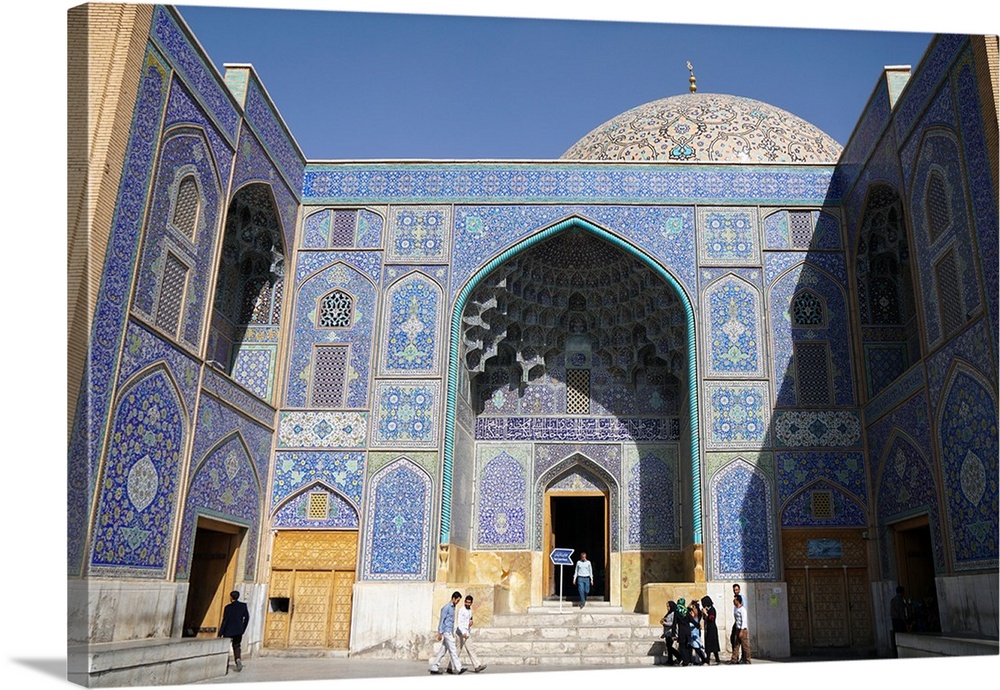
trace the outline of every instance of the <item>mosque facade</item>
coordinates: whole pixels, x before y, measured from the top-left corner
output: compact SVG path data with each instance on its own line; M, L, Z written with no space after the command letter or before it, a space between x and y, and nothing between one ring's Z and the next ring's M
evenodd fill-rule
M778 655L831 647L888 653L888 601L899 582L924 606L941 631L997 638L997 592L998 472L997 37L937 35L915 68L885 68L846 146L787 111L748 97L690 92L642 105L596 128L555 161L335 162L307 160L251 65L231 64L219 75L176 9L157 5L89 5L70 11L70 48L86 48L87 63L70 67L71 200L68 566L71 644L214 635L229 590L239 589L251 608L250 648L308 648L413 657L435 628L436 610L452 589L474 592L481 612L525 611L571 588L547 556L557 546L588 552L596 567L594 597L656 618L669 587L692 585L727 608L729 585L739 581L750 599L759 644Z

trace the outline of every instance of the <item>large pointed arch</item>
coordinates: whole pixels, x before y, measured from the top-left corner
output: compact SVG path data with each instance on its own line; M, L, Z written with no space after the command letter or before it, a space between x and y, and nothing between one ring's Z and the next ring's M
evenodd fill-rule
M516 243L500 253L474 273L458 293L452 309L449 351L445 421L445 435L439 540L443 544L450 540L452 488L457 395L459 372L459 353L461 338L461 319L470 296L479 284L497 267L535 245L571 228L588 232L641 261L674 290L684 308L688 356L687 366L692 478L691 502L692 538L694 543L702 542L700 466L700 441L698 423L698 408L696 358L697 353L694 311L690 297L675 277L649 255L620 237L578 216L573 216L550 226Z

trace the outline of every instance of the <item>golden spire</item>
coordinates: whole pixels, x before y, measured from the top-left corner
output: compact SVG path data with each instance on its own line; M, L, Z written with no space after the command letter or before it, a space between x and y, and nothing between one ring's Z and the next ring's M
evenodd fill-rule
M690 73L689 80L690 84L689 88L692 93L697 92L696 79L693 72L693 68L691 62L687 60L686 65Z

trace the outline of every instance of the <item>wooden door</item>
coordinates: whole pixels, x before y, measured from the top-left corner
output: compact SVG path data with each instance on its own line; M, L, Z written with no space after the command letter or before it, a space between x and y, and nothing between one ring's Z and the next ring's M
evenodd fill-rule
M842 569L812 569L808 572L812 641L814 647L845 647L849 645L849 638L847 628L847 606L845 574Z
M235 570L239 539L238 527L223 526L231 531L225 532L208 528L200 520L196 532L189 577L188 597L185 611L184 636L216 637L225 605L229 603L229 593L235 586Z
M331 572L299 571L295 575L289 626L289 646L298 648L325 647L327 639L327 623L330 613L333 576Z

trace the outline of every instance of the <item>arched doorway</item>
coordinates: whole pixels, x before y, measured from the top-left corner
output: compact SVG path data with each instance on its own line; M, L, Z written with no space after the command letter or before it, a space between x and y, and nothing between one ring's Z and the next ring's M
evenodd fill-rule
M462 479L474 474L461 465L471 457L477 464L476 503L490 505L456 521L462 524L471 518L473 539L490 550L532 550L532 602L553 592L554 576L542 558L560 529L573 531L571 518L561 527L562 515L575 515L603 536L586 547L590 556L600 553L605 597L618 599L622 552L627 548L636 564L645 557L645 543L676 558L684 547L674 538L683 522L688 546L701 543L700 477L695 384L693 311L684 292L665 269L622 239L580 219L571 219L532 236L488 262L459 293L452 321L440 544L449 545L452 509L461 510L468 492ZM604 487L575 496L550 495L539 477L550 473L574 451L597 458ZM678 483L684 486L684 518L663 526L642 506L662 479L672 492ZM508 483L494 475L500 468L513 473ZM458 475L457 500L452 502L453 473ZM476 524L486 518L496 525Z

